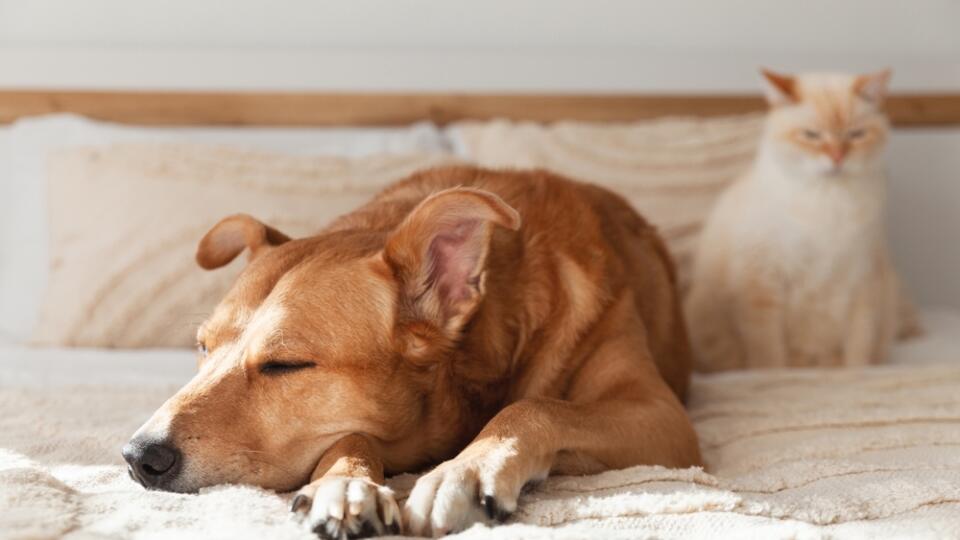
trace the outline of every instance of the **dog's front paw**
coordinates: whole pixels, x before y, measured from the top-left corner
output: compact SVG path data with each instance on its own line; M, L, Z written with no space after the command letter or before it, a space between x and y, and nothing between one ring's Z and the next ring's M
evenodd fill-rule
M389 533L398 534L401 528L400 512L392 491L365 478L332 477L322 479L301 489L293 500L291 510L301 515L306 526L321 538L339 540L377 536Z
M460 531L477 522L503 521L516 510L519 493L525 480L505 466L505 460L481 456L470 458L458 457L442 464L418 480L405 504L404 513L408 533L418 536L425 535L439 536Z

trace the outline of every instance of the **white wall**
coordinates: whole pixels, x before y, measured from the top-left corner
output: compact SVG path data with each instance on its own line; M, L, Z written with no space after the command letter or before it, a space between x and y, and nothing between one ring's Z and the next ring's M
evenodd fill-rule
M565 46L574 49L632 48L656 50L732 53L754 53L763 44L772 50L832 54L839 50L847 53L930 55L950 53L960 46L955 27L960 11L957 2L950 0L806 0L802 2L777 0L493 0L471 1L427 0L351 0L338 2L317 0L5 0L0 5L0 32L4 45L54 45L228 47L448 48L509 49Z
M955 0L563 0L211 0L0 0L0 86L69 86L399 89L704 90L743 90L755 88L755 68L761 64L792 69L871 69L890 64L897 70L896 84L903 89L960 88L960 3Z
M960 90L960 0L357 0L0 0L0 87L256 89L623 91L755 91L756 68L865 70L893 66L895 90ZM960 233L960 129L898 132L888 153L892 172L890 222L895 256L920 303L960 306L960 250L955 239Z
M960 127L947 130L926 129L900 130L892 137L886 156L890 174L889 191L890 198L888 223L895 261L917 303L926 306L948 306L960 308Z
M654 50L751 54L759 50L829 54L838 52L885 56L900 54L928 56L953 53L960 45L956 29L960 8L954 0L807 0L803 1L761 0L493 0L471 1L427 0L168 0L158 1L114 0L5 0L0 6L0 32L3 45L73 45L213 48L435 48L514 49L557 48L603 50L627 48L638 52Z

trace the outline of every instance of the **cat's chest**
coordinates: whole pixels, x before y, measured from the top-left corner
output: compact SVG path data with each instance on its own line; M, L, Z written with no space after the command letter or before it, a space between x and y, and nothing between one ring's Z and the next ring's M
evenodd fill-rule
M812 285L840 280L857 279L869 268L882 239L882 200L878 193L838 189L796 189L777 198L764 211L765 215L761 220L766 223L765 244L767 254L787 277L807 281Z

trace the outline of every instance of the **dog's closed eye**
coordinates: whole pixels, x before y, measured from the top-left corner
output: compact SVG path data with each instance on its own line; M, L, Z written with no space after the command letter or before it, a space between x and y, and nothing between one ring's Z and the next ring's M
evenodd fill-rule
M259 370L261 374L273 376L285 374L313 367L317 364L313 362L307 361L269 361L260 365Z

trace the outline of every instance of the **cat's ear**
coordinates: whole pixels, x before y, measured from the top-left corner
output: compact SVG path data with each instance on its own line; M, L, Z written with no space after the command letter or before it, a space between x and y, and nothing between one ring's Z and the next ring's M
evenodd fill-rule
M772 106L779 106L797 102L796 85L795 78L791 76L777 73L766 69L761 69L765 84L765 96L768 102Z
M853 89L856 94L874 105L878 105L882 103L887 94L889 81L892 73L890 69L885 69L878 72L857 76L854 81Z

